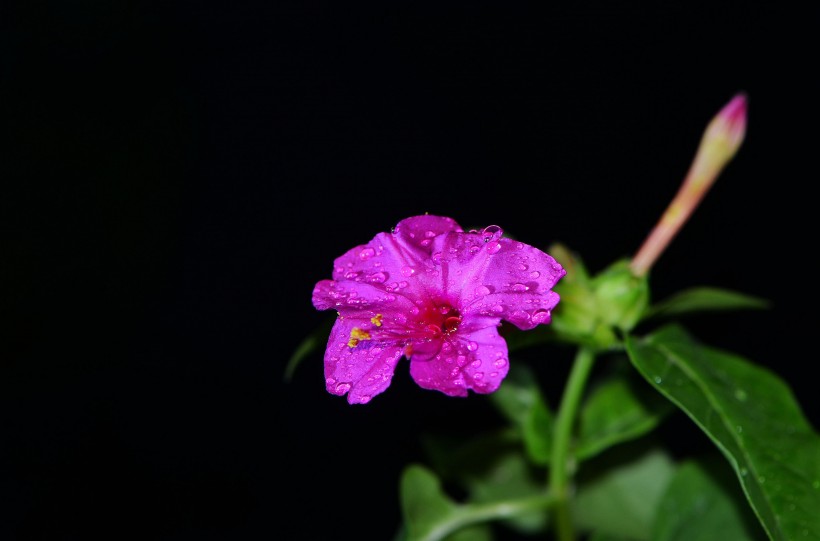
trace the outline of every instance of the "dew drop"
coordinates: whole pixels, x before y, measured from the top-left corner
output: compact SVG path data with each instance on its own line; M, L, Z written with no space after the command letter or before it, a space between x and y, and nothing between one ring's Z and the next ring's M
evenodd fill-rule
M655 376L654 378L654 382L657 384L661 384L663 380L662 379L660 376Z
M534 279L536 279L540 277L541 273L538 271L532 271L529 276Z
M359 258L363 260L366 260L374 256L376 252L375 251L374 249L370 247L365 247L367 248L362 249L359 254Z
M482 236L485 243L496 240L502 236L503 230L499 226L495 225L491 225L486 227L482 231Z
M747 468L741 468L740 470L740 474L743 478L744 477L748 475L748 471Z
M480 359L477 359L471 363L471 366L477 368L481 366L482 362Z
M550 320L550 311L545 309L538 309L532 314L531 321L536 324L548 323Z
M529 322L530 316L528 312L522 310L518 310L509 315L511 321L514 321L524 323Z
M407 287L409 285L407 281L402 281L398 283L398 289L402 289Z
M501 244L498 242L493 242L487 245L487 252L491 254L494 254L501 250Z
M463 366L466 364L467 358L466 356L462 355L458 355L456 359L457 363L459 366Z
M744 390L740 389L736 389L734 393L735 398L740 401L745 401L747 398L747 394Z
M507 359L501 358L494 360L494 366L498 368L502 368L506 366L507 364Z
M518 283L516 283L511 286L511 290L515 292L524 292L530 289L529 288L529 287L524 284Z
M382 283L387 280L387 275L383 272L377 272L372 274L367 277L367 280L373 283Z
M467 347L468 351L476 351L478 348L479 347L477 343L472 341L470 342L468 342Z
M438 251L438 252L433 253L431 257L432 261L437 264L440 264L442 259L442 252Z
M414 306L410 308L410 313L413 315L418 315L419 313L419 308L416 306Z
M484 375L484 373L482 372L478 372L473 375L473 377L474 379L479 380L483 379Z
M327 387L331 387L336 384L336 379L332 377L328 377L327 379L326 377L326 383Z
M487 286L483 285L476 287L474 291L476 296L485 296L491 293L491 291Z
M401 268L401 274L406 277L410 277L416 274L417 270L413 267L409 266L405 266Z
M348 383L338 383L335 388L335 391L339 394L343 394L347 393L350 389L352 384Z
M427 230L424 234L425 237L428 238L432 238L436 236L436 234L435 232L431 230Z
M432 239L428 239L430 238L426 239L423 239L420 243L421 246L426 247L430 245L432 241Z
M527 264L522 263L518 266L518 270L523 271L525 271L529 268Z

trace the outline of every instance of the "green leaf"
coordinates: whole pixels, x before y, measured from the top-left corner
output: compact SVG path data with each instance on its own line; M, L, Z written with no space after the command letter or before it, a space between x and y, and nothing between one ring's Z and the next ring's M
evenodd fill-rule
M582 529L612 538L619 538L637 541L645 541L649 539L656 508L676 468L671 458L659 447L647 447L645 441L641 440L630 445L620 447L587 463L578 476L578 493L572 504L574 521Z
M336 317L325 321L313 331L299 344L285 366L284 377L285 381L290 381L298 365L307 357L317 351L326 346L331 328L336 321Z
M642 339L627 337L627 350L632 363L649 382L687 414L714 442L731 464L756 515L773 541L820 540L820 438L805 418L790 389L777 375L738 356L702 345L677 325L670 325Z
M513 363L510 368L509 372L503 383L496 392L489 396L496 407L521 431L528 457L536 464L546 465L550 460L551 439L553 420L546 401L542 395L540 386L533 372L524 363Z
M511 450L505 454L488 463L481 475L470 479L467 485L471 502L478 503L490 503L507 501L544 495L546 475L544 471L533 469L522 453L517 450ZM539 508L527 513L519 514L504 521L505 525L518 532L529 533L545 531L548 519L546 508Z
M453 483L466 492L471 503L490 503L523 499L543 495L546 476L546 471L531 464L524 455L520 435L509 430L485 433L467 440L456 440L440 437L425 437L425 447L442 479ZM544 507L527 512L523 512L505 520L505 525L519 532L531 532L545 529L547 517Z
M711 311L721 311L751 309L765 309L771 305L767 300L730 290L710 287L695 287L680 292L651 306L645 315L644 319L676 316L698 312Z
M411 465L404 470L400 484L400 490L402 510L408 541L430 541L442 539L448 534L458 529L458 525L462 514L458 505L450 500L443 492L438 478L428 469L419 465Z
M629 374L616 374L593 389L584 404L580 416L579 437L575 454L579 460L587 459L614 445L637 438L653 430L670 413L674 410L674 406L667 401L642 380L637 380Z
M462 530L495 520L501 520L547 508L551 502L548 496L542 493L534 497L514 499L485 503L456 504L443 492L441 483L432 471L422 465L414 464L405 468L400 484L400 493L406 541L430 541L451 540L466 541L470 537ZM459 537L451 537L458 533ZM481 532L485 530L473 530Z
M763 541L767 536L749 507L732 472L721 456L687 461L679 467L660 503L652 532L652 541L711 541L718 539L733 541ZM720 459L719 464L714 458Z

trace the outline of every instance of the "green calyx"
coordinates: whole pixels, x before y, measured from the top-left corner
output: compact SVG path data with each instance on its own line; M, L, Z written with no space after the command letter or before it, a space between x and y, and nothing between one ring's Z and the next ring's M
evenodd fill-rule
M628 260L617 261L596 275L590 277L579 258L561 245L551 247L550 252L567 270L567 275L553 288L561 297L561 301L553 311L552 326L558 338L568 342L580 344L600 350L621 348L620 335L633 329L647 311L650 298L647 277L636 277L630 269Z

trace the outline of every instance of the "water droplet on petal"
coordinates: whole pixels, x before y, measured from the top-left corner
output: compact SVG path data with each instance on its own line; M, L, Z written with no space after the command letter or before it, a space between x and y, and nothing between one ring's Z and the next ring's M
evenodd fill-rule
M534 279L536 279L540 277L541 273L538 271L532 271L529 276Z
M458 355L456 360L458 365L460 366L464 366L466 364L467 358L466 356L462 355Z
M409 266L403 266L401 270L401 274L406 277L410 277L416 274L417 270L413 267Z
M495 225L491 225L486 227L482 231L482 236L485 243L496 240L502 236L503 230L499 226Z
M509 318L511 321L525 323L529 321L530 317L529 313L522 310L518 310L510 314Z
M520 283L516 283L511 286L511 290L515 292L524 292L530 289L529 288L529 287L524 284Z
M493 242L487 245L487 252L491 254L495 254L496 253L500 250L502 246L499 242Z
M401 281L400 283L399 281L397 288L401 289L405 288L410 284L406 281Z
M410 313L413 315L418 315L419 313L419 308L416 306L414 306L410 308Z
M545 309L539 309L534 312L532 316L531 321L536 324L549 323L551 316L550 311Z
M428 239L430 238L426 239L423 239L420 243L421 246L426 247L430 245L432 241L432 239Z
M432 238L436 236L436 234L434 231L430 230L429 230L424 233L424 234L426 238Z
M370 258L376 254L374 253L376 253L374 249L370 247L365 247L367 248L362 249L359 254L360 259L365 260L366 260Z
M376 283L382 283L387 279L387 275L383 272L377 272L368 276L367 279L369 282Z
M497 359L493 362L494 366L498 368L502 368L506 366L508 361L504 358L500 358L498 359Z
M473 377L474 379L479 380L483 379L484 375L484 373L482 372L478 372L473 375Z
M440 263L442 259L442 252L438 251L438 252L433 253L431 257L432 261L437 264L441 264Z
M482 285L475 288L474 292L476 296L485 296L491 293L491 291L487 286L483 285Z
M340 383L336 385L335 389L336 393L340 394L344 394L348 392L351 388L351 384L349 383Z
M477 359L471 363L471 367L472 366L477 368L481 366L482 362L480 359Z
M475 351L477 350L479 346L478 345L476 342L470 341L472 342L468 342L467 347L468 351Z

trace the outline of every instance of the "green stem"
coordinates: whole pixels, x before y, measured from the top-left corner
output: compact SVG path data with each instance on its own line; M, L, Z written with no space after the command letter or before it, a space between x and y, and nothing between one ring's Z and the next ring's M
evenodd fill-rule
M451 514L446 521L435 525L423 535L417 538L421 541L440 541L458 530L470 525L517 516L531 511L548 508L552 504L553 500L551 495L538 495L518 499L508 500L484 504L472 504L462 507L456 512Z
M569 502L570 492L569 487L570 476L568 470L570 447L573 426L586 382L590 373L595 357L594 351L586 347L580 347L575 358L559 408L554 428L553 442L550 466L550 482L551 490L555 498L555 510L556 530L559 541L575 541L575 533L570 514Z

